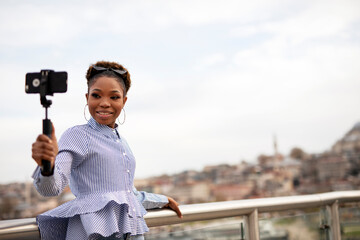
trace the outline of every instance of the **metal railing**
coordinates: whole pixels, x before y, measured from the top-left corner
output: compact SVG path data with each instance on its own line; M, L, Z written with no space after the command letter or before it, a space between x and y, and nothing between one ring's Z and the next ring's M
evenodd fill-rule
M360 191L339 191L319 194L267 198L230 201L185 205L179 206L183 214L183 218L179 219L173 211L164 209L151 211L144 217L149 227L161 226L189 222L241 216L245 216L245 239L250 240L260 240L259 233L259 223L258 214L262 213L311 208L325 207L328 213L329 219L330 235L332 240L341 240L339 216L338 209L340 203L355 202L360 202ZM40 239L38 229L35 218L24 219L0 221L0 240L5 239Z

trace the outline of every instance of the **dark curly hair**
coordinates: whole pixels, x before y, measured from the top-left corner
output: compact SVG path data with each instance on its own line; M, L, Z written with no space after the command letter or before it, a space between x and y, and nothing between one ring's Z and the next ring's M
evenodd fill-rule
M124 95L125 97L127 93L131 86L131 81L130 74L126 68L125 68L120 64L115 62L103 61L99 61L94 64L90 65L90 66L87 71L86 76L88 88L89 89L98 77L104 76L116 78L117 80L124 89ZM91 71L92 73L93 66L108 68L110 68L116 70L124 70L127 72L123 74L122 73L122 77L118 76L118 75L111 71L105 71L95 75L91 76Z

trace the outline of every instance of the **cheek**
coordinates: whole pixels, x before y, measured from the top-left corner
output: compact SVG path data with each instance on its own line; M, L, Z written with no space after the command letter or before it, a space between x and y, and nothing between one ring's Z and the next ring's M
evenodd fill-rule
M119 113L122 109L123 107L123 105L124 104L120 103L116 105L116 108Z
M88 104L89 112L91 112L95 111L96 105L93 101L88 101Z

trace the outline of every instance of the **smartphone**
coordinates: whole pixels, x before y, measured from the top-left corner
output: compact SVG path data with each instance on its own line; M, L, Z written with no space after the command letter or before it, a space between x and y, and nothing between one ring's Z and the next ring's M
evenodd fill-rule
M45 84L46 91L45 95L53 95L53 93L63 93L67 91L67 72L56 72L52 70L41 70L41 72L28 73L26 74L25 91L27 93L40 93L40 87L42 74L43 72L47 72L47 80Z

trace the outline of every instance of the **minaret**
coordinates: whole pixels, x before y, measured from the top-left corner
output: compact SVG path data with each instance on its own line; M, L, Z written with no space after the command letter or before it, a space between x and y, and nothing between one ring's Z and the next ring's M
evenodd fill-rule
M280 156L278 151L278 147L276 135L274 134L273 140L274 152L274 167L278 167L278 165L280 162Z
M278 158L278 149L276 136L274 133L273 139L274 153L274 157L277 158Z

